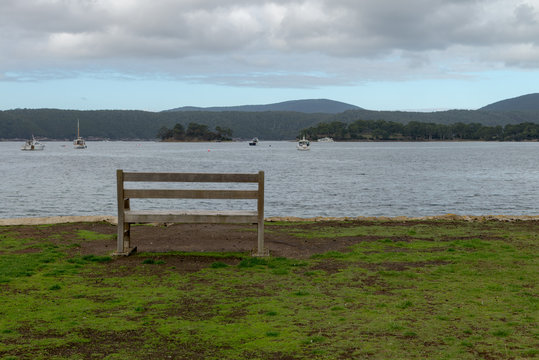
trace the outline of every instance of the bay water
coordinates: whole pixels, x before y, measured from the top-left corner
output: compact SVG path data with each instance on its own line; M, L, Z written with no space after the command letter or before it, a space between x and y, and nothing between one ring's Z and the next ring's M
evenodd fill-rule
M21 151L22 142L0 142L0 218L89 215L116 215L116 170L164 172L218 172L251 173L265 170L265 216L295 216L300 217L333 216L426 216L447 214L472 215L539 215L539 143L493 142L396 142L312 143L310 151L297 151L294 142L261 142L256 146L249 146L247 142L197 143L125 142L87 142L88 149L74 150L70 142L46 142L45 151ZM155 200L132 204L133 208L168 208L172 207L194 209L257 208L247 201L231 202L192 200ZM209 184L195 187L207 188L215 185Z

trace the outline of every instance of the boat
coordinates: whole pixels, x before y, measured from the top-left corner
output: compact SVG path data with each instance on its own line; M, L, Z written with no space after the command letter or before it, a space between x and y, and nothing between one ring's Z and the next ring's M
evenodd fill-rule
M85 141L81 136L80 138L79 129L79 119L77 122L77 137L73 142L74 148L77 149L86 149L87 147L85 143Z
M305 139L305 137L304 135L302 139L298 141L297 146L297 150L306 151L306 150L310 150L310 141Z
M249 141L249 145L251 146L255 146L257 145L259 140L258 141L258 137L257 139L256 137L252 139L250 143Z
M322 137L324 138L320 138L316 141L321 142L334 142L333 138L327 137Z
M44 150L45 145L41 143L37 140L35 138L33 134L31 140L27 140L25 144L21 147L21 150L27 151L31 151Z

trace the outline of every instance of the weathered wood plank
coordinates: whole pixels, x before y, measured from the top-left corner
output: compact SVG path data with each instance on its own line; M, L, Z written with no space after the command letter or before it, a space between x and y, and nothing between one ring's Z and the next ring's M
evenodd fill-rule
M123 175L124 181L155 182L213 182L217 183L224 182L258 182L258 174L224 173L226 174L218 173L162 173L140 172L124 172Z
M259 170L258 190L257 209L258 220L257 218L257 245L258 249L257 254L259 256L265 256L266 252L264 248L264 183L265 185L264 172Z
M162 222L181 223L236 223L245 224L258 222L258 215L256 211L125 211L125 221L132 223Z
M125 203L123 183L124 183L123 174L123 170L117 169L117 199L118 215L117 238L117 252L120 253L124 252L124 244L125 226L124 209ZM126 240L129 241L129 239Z
M167 199L171 198L180 199L254 199L259 199L259 192L255 190L192 190L170 189L124 189L124 196L127 198L142 198Z

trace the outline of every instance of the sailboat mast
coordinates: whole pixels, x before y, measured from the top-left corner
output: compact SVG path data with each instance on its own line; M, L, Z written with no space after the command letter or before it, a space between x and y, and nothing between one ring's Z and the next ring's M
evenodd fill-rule
M80 136L79 131L79 120L77 120L77 138L81 137Z

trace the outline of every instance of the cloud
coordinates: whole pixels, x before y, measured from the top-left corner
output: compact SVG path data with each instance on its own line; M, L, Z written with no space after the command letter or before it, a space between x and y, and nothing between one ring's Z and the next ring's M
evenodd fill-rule
M501 67L534 68L539 67L539 0L412 0L404 1L382 0L375 1L361 0L152 0L3 0L0 5L0 67L5 74L0 79L7 80L53 78L81 74L122 73L129 77L156 76L212 83L250 86L309 87L393 79L458 76L481 68L492 69Z

